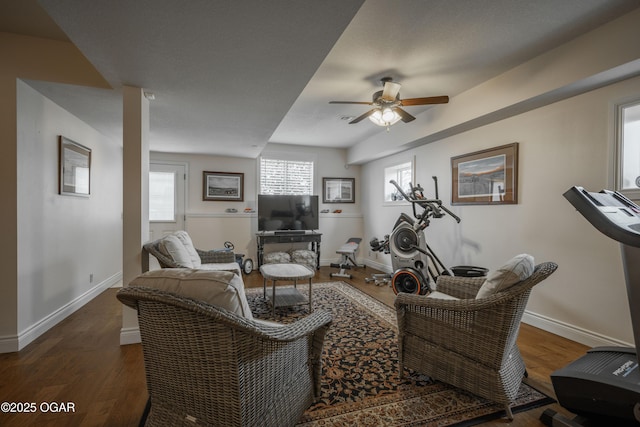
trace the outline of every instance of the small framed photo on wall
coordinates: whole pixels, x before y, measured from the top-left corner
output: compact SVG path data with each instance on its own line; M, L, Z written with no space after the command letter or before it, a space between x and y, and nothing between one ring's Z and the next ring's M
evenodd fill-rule
M323 203L355 203L355 178L323 178Z
M60 135L58 138L59 150L59 194L88 197L90 193L91 161L91 149L86 147Z
M203 171L203 201L243 201L244 173L219 172Z

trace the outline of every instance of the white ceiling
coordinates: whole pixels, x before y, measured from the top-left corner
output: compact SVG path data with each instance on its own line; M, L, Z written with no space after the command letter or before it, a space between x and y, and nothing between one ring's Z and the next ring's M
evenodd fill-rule
M255 158L268 142L327 147L349 147L386 130L366 121L352 125L341 118L361 115L369 108L363 105L329 105L330 100L370 101L372 93L380 89L379 79L388 75L402 84L401 98L446 95L452 97L639 6L638 0L382 0L195 0L187 1L165 0L40 0L41 10L35 0L13 0L0 2L0 30L72 41L111 85L112 90L30 81L31 86L117 142L122 136L122 85L134 85L156 94L151 104L151 149L155 151L213 154ZM428 108L447 108L443 106L405 108L418 119L394 126L412 126Z

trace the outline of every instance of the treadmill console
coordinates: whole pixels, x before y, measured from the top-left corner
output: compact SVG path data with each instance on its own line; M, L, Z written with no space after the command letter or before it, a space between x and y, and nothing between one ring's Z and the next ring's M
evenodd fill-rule
M564 193L564 197L598 230L609 237L621 243L635 247L640 247L640 207L620 193L607 190L599 192L589 192L580 187L574 186Z

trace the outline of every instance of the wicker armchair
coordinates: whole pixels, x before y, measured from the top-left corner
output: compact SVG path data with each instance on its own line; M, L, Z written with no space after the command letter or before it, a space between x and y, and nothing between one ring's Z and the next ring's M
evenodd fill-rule
M401 378L405 367L466 390L492 401L504 404L508 419L514 419L509 405L516 396L525 372L525 366L516 343L522 316L532 287L552 274L557 268L556 263L546 262L536 266L531 276L505 290L485 298L474 299L485 278L474 278L439 276L436 290L459 299L440 299L410 294L398 294L395 301L399 333L399 367Z
M331 314L317 310L305 318L288 325L269 324L244 318L209 304L155 289L129 286L121 289L116 296L122 303L137 310L142 340L147 384L151 403L146 426L191 426L196 425L219 426L281 426L294 425L320 392L321 368L321 355L324 338L331 322Z

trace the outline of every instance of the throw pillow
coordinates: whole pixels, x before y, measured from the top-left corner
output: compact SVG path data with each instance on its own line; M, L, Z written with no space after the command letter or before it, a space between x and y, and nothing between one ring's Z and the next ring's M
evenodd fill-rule
M293 263L307 265L315 269L317 256L315 252L311 250L299 249L291 251L291 259Z
M243 281L236 273L225 271L213 271L186 269L161 269L147 272L137 277L130 282L130 286L137 286L158 289L208 303L227 310L248 319L253 319L245 294Z
M273 252L265 254L264 253L263 259L263 263L265 264L278 263L287 263L291 262L291 256L286 252Z
M182 267L188 268L192 268L194 267L191 255L190 255L185 246L175 235L169 235L164 237L162 243L166 252L171 256L175 263Z
M192 240L189 235L186 231L181 230L173 233L183 244L189 255L191 259L192 267L195 268L199 268L201 265L201 259L194 246Z
M477 294L476 299L484 298L504 290L517 283L530 277L535 268L534 259L531 255L525 254L521 254L515 256L502 266L489 274Z

